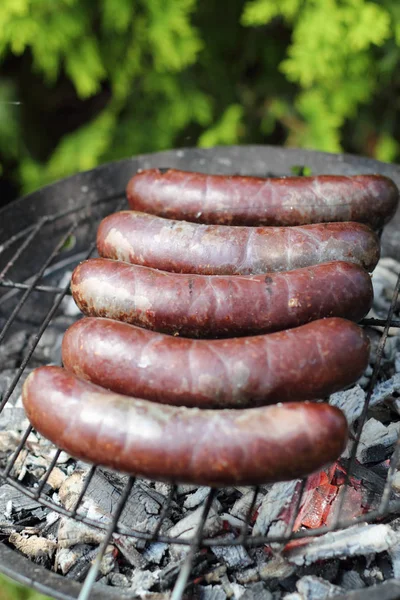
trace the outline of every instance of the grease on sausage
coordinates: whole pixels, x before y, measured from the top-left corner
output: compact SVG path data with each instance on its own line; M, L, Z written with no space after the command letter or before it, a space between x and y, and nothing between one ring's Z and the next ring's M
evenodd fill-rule
M220 407L242 408L280 402L321 398L355 383L361 376L368 364L370 346L368 338L362 328L349 321L337 318L324 319L293 329L266 335L218 340L194 340L169 336L108 319L98 318L85 318L72 325L63 337L62 356L65 367L80 377L117 392L168 404L215 408Z
M314 224L295 227L254 227L215 225L205 225L171 220L134 211L121 211L102 219L97 234L97 249L101 256L172 272L217 275L257 274L272 271L286 271L336 260L359 264L369 271L373 270L379 258L380 248L378 237L368 226L358 223L336 223Z
M271 332L294 327L324 317L338 316L357 322L367 314L372 304L373 292L371 277L363 268L355 264L336 261L286 272L249 276L220 276L176 274L113 260L97 258L85 261L76 267L72 275L71 286L73 298L82 312L89 316L107 317L165 333L194 337L223 337Z
M365 223L376 229L381 228L394 216L398 205L399 192L394 182L385 176L367 174L350 176L326 175L307 177L265 178L244 176L214 175L170 169L150 169L141 171L131 178L127 187L127 197L131 209L159 215L163 217L211 224L289 226L323 222L344 221L355 221Z
M244 410L211 411L167 406L111 393L101 388L80 380L58 367L40 367L29 375L23 387L23 402L28 418L35 429L73 457L131 474L168 481L194 483L198 485L252 485L292 479L308 475L337 459L343 450L347 440L347 424L343 413L337 408L324 404L296 403Z

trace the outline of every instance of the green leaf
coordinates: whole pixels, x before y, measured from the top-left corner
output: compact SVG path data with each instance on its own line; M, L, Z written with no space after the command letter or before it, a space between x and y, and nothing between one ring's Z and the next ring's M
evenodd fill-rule
M215 125L204 132L200 137L197 144L201 147L212 147L218 145L237 144L241 136L243 115L244 115L243 107L237 104L235 104L228 107L220 119Z
M390 134L384 133L379 138L377 144L375 148L375 158L381 161L390 163L394 161L399 154L400 149L400 145L398 141L394 139Z
M301 6L301 0L253 0L245 5L241 21L242 25L247 26L259 26L268 24L272 19L278 16L282 16L289 20L293 19Z

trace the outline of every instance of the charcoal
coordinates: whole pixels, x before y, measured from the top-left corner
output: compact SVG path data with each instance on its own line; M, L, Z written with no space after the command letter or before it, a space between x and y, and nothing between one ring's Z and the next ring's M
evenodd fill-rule
M167 531L168 536L181 539L189 539L195 535L203 512L203 507L201 506L194 511L189 513L182 519ZM206 520L203 530L203 536L212 536L218 533L222 527L222 521L218 513L220 507L218 501L214 500Z
M372 417L365 424L362 431L356 455L358 461L363 464L370 462L379 462L385 459L388 455L388 451L397 441L400 430L400 423L392 423L386 426Z
M11 369L13 369L19 365L21 361L22 350L26 344L28 336L27 332L23 331L19 331L10 335L0 346L0 372L2 372L2 379L4 371ZM4 381L2 381L1 388L3 385ZM2 394L3 390L0 389Z
M340 584L343 589L351 591L352 590L360 589L365 587L365 583L358 572L354 570L349 571L345 571L341 578Z
M18 372L18 369L7 369L3 371L0 366L1 377L0 380L0 399L3 399L4 396L8 391L12 383ZM12 393L7 402L7 406L14 406L21 397L22 388L25 380L28 376L32 369L25 369L22 377L18 381Z
M252 584L247 587L245 593L241 596L241 600L272 600L272 595L270 591L266 589L264 582L258 582Z
M45 518L49 510L36 501L30 498L7 483L0 488L0 515L7 513L7 506L10 502L12 505L12 517L14 521L19 521L25 516L30 514L35 511L38 518Z
M67 328L72 325L75 319L61 315L54 318L45 330L38 342L30 362L31 366L38 366L51 363L58 365L62 363L61 350L62 339Z
M164 482L158 482L158 481L154 483L154 487L156 491L163 495L163 496L168 497L171 491L172 485ZM195 485L194 487L193 485L194 489L196 489Z
M397 541L389 550L389 555L392 563L392 567L393 575L396 579L400 579L400 541Z
M281 513L290 503L293 497L298 482L296 481L277 483L273 485L264 498L260 507L256 521L254 525L252 535L254 536L261 535L265 535L273 521L277 519Z
M9 542L17 548L21 552L30 558L36 561L41 558L51 558L57 549L57 543L51 540L35 535L27 536L16 532L9 535Z
M192 493L193 494L188 495L183 504L184 508L191 509L195 508L204 502L204 501L210 492L210 488L206 487L199 487L196 492Z
M148 562L154 563L156 564L160 564L168 548L168 544L160 542L156 542L149 544L145 550L142 555L144 559Z
M397 536L388 525L380 524L378 525L356 525L341 531L328 533L311 541L307 544L303 546L296 546L290 549L286 552L286 556L289 562L298 565L304 565L311 564L317 561L330 559L335 557L344 558L351 556L366 555L382 552L387 550L395 544L397 540Z
M248 490L237 500L235 502L230 511L229 511L231 515L238 518L238 519L245 520L252 503L254 496L253 490ZM256 502L254 509L255 511L259 507L263 500L263 496L260 492L257 497Z
M215 586L210 585L208 586L198 586L198 600L226 600L227 596L222 586L219 585Z
M227 597L235 600L243 595L245 588L238 583L232 582L228 579L226 574L221 577L221 583L224 591Z
M136 543L134 539L119 535L115 535L113 539L115 545L124 557L130 566L140 569L147 567L149 561L136 549Z
M226 565L219 565L211 571L207 572L204 576L204 581L207 583L220 583L222 578L226 573L227 569Z
M55 561L55 569L60 571L64 576L70 571L73 566L77 564L81 557L86 557L93 550L92 546L85 544L77 545L72 548L58 548L57 551Z
M72 474L63 481L60 487L59 492L59 496L61 504L68 510L73 510L75 507L81 491L86 475L86 473L78 469L76 469Z
M116 563L116 554L115 547L110 543L106 548L104 553L100 564L99 571L102 575L107 575L114 570Z
M247 585L247 584L256 582L260 580L260 576L259 571L257 567L252 567L242 571L236 571L234 574L236 581L241 584Z
M158 580L160 571L158 570L153 571L147 570L140 570L136 569L133 573L131 580L131 587L135 594L140 596L151 589Z
M163 495L138 480L134 486L131 492L120 517L119 524L130 529L134 529L137 531L150 531L154 530L158 522L158 518L166 499ZM121 489L123 486L117 483L118 479L116 475L112 474L105 475L103 471L96 471L87 491L86 496L92 499L98 507L104 510L106 514L111 515L115 510L121 495ZM172 525L169 519L165 519L162 528L162 532Z
M57 551L55 563L55 567L56 571L60 571L64 576L77 561L77 553L79 550L79 546L77 551L76 549L73 550L69 548L61 548Z
M129 578L125 575L121 573L114 573L110 574L109 579L110 585L115 587L122 588L131 588L131 582Z
M309 575L301 578L296 585L298 591L304 600L324 600L341 594L343 589L319 577Z
M159 573L159 586L161 591L169 589L173 584L179 574L183 564L183 559L175 560L172 556L172 558L165 567L163 567ZM193 576L193 568L192 570L192 578Z
M363 573L364 578L368 586L369 586L373 585L377 583L380 583L385 579L381 570L377 565L373 565L372 568L366 568Z
M51 471L47 481L48 485L54 490L59 490L61 486L65 480L67 476L66 475L60 468L56 466Z
M225 563L228 568L244 568L248 566L253 562L248 553L243 546L237 546L212 546L211 550L217 558ZM230 533L220 537L225 540L230 539L232 540L236 537Z
M338 392L331 395L328 403L335 406L343 411L350 426L360 415L361 415L365 401L366 395L364 390L358 385L357 385L347 390Z
M98 547L94 548L89 546L90 550L86 553L79 556L79 557L75 563L66 575L66 578L82 582L87 575L91 566L91 562L94 561L98 553Z
M286 578L291 576L295 571L295 567L288 562L285 558L279 555L275 555L269 560L259 566L258 570L261 578L266 581L276 578L282 580Z
M93 527L91 527L83 523L67 517L61 517L58 530L58 541L60 548L69 548L78 544L100 544L104 538L105 532Z
M0 414L0 430L6 430L8 434L8 432L20 432L26 429L29 423L24 410L23 407L18 406L14 406L7 403L6 405ZM16 444L9 450L14 450L17 444Z

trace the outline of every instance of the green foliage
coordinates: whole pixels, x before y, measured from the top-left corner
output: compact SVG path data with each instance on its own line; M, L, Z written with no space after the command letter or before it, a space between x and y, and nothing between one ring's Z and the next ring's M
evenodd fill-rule
M24 587L16 583L5 577L0 576L0 600L46 600L46 597L34 591Z
M0 63L5 69L0 81L0 170L11 172L25 193L52 181L103 162L141 153L188 145L207 147L222 144L251 143L276 143L335 152L347 151L370 155L388 162L400 158L397 92L400 86L397 66L400 60L400 6L396 0L232 0L228 4L206 0L31 0L2 0L0 7Z

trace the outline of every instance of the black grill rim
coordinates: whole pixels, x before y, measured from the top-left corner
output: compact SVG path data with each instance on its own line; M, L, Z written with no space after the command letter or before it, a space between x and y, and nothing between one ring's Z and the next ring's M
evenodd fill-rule
M71 232L80 222L75 216L81 212L84 220L92 217L92 208L103 203L111 203L109 212L123 207L125 184L137 169L158 166L167 166L190 170L262 175L272 172L276 175L289 175L289 165L312 165L313 174L332 174L379 173L390 176L400 188L400 168L373 160L360 157L267 146L232 146L203 150L191 148L144 155L104 165L92 170L72 176L35 192L12 203L0 211L0 253L28 234L34 238L35 231L64 218L72 217ZM180 540L163 536L132 531L128 532L117 528L118 514L114 517L110 527L89 521L73 511L69 512L28 489L9 476L11 468L10 463L0 476L22 492L52 509L107 531L106 543L116 531L138 538L190 545L191 551L179 578L181 595L190 574L191 561L198 546L243 544L248 547L278 541L283 543L290 539L313 537L329 531L351 526L358 522L379 522L392 514L400 514L400 500L389 504L386 488L385 506L348 523L334 522L333 526L299 532L294 535L289 531L282 537L262 536L246 539L242 531L235 540L203 539L201 527L191 540ZM63 296L68 293L68 286L64 289L40 286L41 275L28 282L8 280L3 269L0 273L0 292L4 287L18 289L28 297L31 291L39 289L45 294L54 294L55 306L59 304ZM392 256L400 260L400 237L398 224L400 219L400 213L385 229L382 239L382 256ZM29 568L14 569L8 565L8 557L18 554L0 544L0 570L14 578L32 586L32 580L26 581ZM389 327L400 327L400 321L390 321L396 299L396 293L393 298L391 310L386 320L365 320L365 324L378 324L385 327L381 345L382 352ZM17 555L33 568L42 581L47 581L48 571ZM366 403L367 407L379 369L378 359ZM204 521L214 493L212 490L204 504ZM45 590L42 583L37 584L43 593L54 594L57 586ZM358 439L366 416L366 407L356 435ZM91 584L87 578L83 594L90 592ZM66 595L59 589L57 598L69 598L77 596ZM5 405L12 390L3 398L0 409ZM19 372L18 380L29 360L29 355ZM43 321L42 334L48 324L50 319ZM94 249L93 243L86 254L90 256ZM51 575L67 583L63 576ZM354 461L355 447L349 462ZM174 598L181 598L176 589ZM61 206L63 210L54 212L55 208ZM105 597L112 597L108 589ZM349 469L347 483L352 473ZM397 456L400 446L393 453ZM96 591L92 597L100 597ZM400 285L399 277L397 292Z

